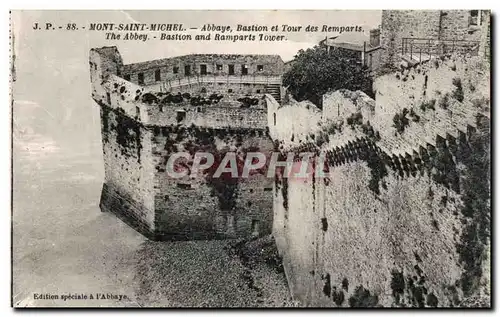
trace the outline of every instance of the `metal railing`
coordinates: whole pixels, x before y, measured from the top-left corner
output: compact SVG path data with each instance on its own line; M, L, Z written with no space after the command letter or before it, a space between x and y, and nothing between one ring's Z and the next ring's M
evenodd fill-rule
M282 81L281 76L254 76L250 75L234 76L198 75L200 76L194 76L186 77L178 79L173 79L166 81L159 82L151 85L147 85L147 88L151 90L167 91L173 88L195 84L206 83L221 84L248 84L277 85L281 85Z
M457 40L443 40L427 38L403 38L402 43L401 52L403 56L409 55L411 59L420 61L424 60L428 60L432 58L454 53L463 54L470 54L474 56L479 55L479 41Z

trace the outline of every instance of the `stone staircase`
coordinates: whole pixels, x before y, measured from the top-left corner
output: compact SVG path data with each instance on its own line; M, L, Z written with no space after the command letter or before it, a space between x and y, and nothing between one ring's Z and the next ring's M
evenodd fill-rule
M281 104L281 86L278 84L270 84L266 86L266 91L277 101Z
M403 54L405 55L400 54L401 59L404 66L407 67L411 67L421 63L429 61L433 56L423 53L422 54L418 53L419 54Z

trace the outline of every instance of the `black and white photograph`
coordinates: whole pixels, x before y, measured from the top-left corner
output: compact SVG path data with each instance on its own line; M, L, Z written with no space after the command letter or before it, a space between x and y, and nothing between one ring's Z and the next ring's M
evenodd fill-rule
M10 15L10 93L12 152L12 269L11 307L16 308L151 308L322 308L351 310L361 308L492 308L491 42L492 14L490 10L386 10L11 10Z

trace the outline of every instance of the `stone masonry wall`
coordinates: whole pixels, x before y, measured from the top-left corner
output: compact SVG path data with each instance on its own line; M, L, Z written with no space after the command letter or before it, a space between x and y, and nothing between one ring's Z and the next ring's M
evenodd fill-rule
M163 127L154 129L153 152L155 167L155 199L157 235L175 239L229 238L248 237L254 235L260 236L271 233L272 217L272 178L268 178L266 173L251 175L248 179L224 177L224 173L221 179L211 178L225 153L231 152L236 154L241 173L241 166L245 159L246 152L254 152L271 153L273 145L265 130L260 131L239 129L189 129L181 127ZM188 170L191 174L180 178L170 178L166 170L166 164L171 155L179 151L188 152L192 155L199 151L213 153L216 159L216 166L209 170L192 174L190 167L193 163L192 158L186 161L179 159L182 166Z
M417 38L441 40L456 40L481 41L481 47L487 41L487 37L483 35L483 30L488 29L489 23L489 11L482 11L483 17L483 24L480 26L470 25L470 10L384 10L382 13L381 36L381 45L384 50L382 57L382 64L396 65L401 60L397 57L401 52L403 38ZM479 54L483 56L484 49Z
M489 278L482 273L487 271L487 257L489 230L489 121L482 121L481 129L459 140L442 143L435 152L428 152L430 159L427 163L414 165L416 161L395 161L378 154L378 150L361 143L350 150L346 148L339 153L334 150L328 165L330 176L325 179L290 180L276 183L274 211L275 215L274 231L278 247L281 252L293 296L308 306L348 306L352 307L397 306L415 307L456 306L473 296L489 296ZM447 183L437 177L433 169L443 169L442 164L448 164L449 177L456 175L456 183ZM449 165L452 161L458 165Z
M402 39L410 37L421 38L439 38L439 11L419 10L385 10L382 12L381 35L381 45L385 51L382 55L382 64L394 64L399 61L396 55L401 53Z
M198 95L207 92L215 93L219 94L223 94L227 96L239 97L244 96L248 94L262 94L269 93L268 85L260 84L239 84L217 83L203 83L201 84L193 84L189 86L185 86L175 87L169 90L173 93L181 92L182 93L189 93Z
M310 141L311 134L314 134L319 127L319 123L321 120L322 112L314 104L308 101L304 101L298 102L289 97L289 103L281 107L274 98L270 95L266 96L267 118L267 122L270 132L272 138L279 141L280 149L289 148Z
M327 163L323 170L331 174L326 179L313 176L303 179L277 179L274 191L274 218L273 231L293 296L307 306L373 307L378 306L411 307L489 306L491 277L489 265L490 231L490 176L489 63L478 58L466 59L452 57L423 65L379 78L376 101L359 92L338 91L324 96L322 117L311 131L315 136L290 147L281 147L283 155L307 151L326 154ZM447 94L446 103L438 100L433 106L429 101ZM280 112L278 106L268 102L268 110ZM277 138L275 142L285 144L286 139ZM280 136L278 126L271 135ZM304 121L300 116L295 121Z
M199 127L216 128L224 128L228 127L239 128L248 128L264 129L267 127L266 122L266 110L257 105L246 108L235 105L229 103L225 105L221 99L220 105L204 105L194 106L187 102L176 104L166 104L162 106L153 104L147 107L147 111L150 123L157 126L178 125L189 126L194 125ZM184 119L180 120L178 116L179 111L185 114ZM250 97L257 98L257 96L252 96Z
M176 240L262 236L271 233L272 219L272 180L263 171L243 180L239 177L218 179L212 176L215 170L210 170L188 179L173 179L165 174L167 160L174 152L187 151L192 154L198 151L211 151L219 161L226 152L237 153L240 170L247 152L271 153L273 146L267 130L267 115L263 92L241 94L242 90L218 95L212 88L192 95L186 91L176 93L155 91L126 79L127 75L124 70L146 72L145 67L167 64L158 61L124 66L116 46L90 50L90 58L92 98L100 106L105 172L105 177L100 204L102 211L111 211L149 238L157 240L168 239ZM264 68L257 72L264 77L279 70L281 58L274 56L243 56L235 55L219 56L191 55L167 60L190 63L207 62L207 58L216 65L223 62L249 63L249 73L262 64Z
M165 81L182 78L189 76L197 76L201 75L200 65L206 65L207 69L207 75L214 75L225 76L229 75L229 65L234 65L234 75L238 76L242 76L242 65L248 65L248 75L271 76L281 76L284 68L284 64L281 58L277 55L241 55L193 54L191 55L181 56L139 63L124 65L122 71L122 77L130 76L130 82L138 83L138 74L142 73L144 77L144 84L149 85L157 83L155 72L160 69L160 81ZM190 74L185 74L185 66L190 66ZM259 65L262 66L262 70L257 69Z
M145 235L151 237L155 229L154 221L155 217L153 182L153 170L151 150L151 132L121 111L115 110L101 103L101 123L105 177L100 207L104 211L112 211Z
M123 63L119 53L115 47L106 47L90 51L91 86L93 99L100 106L103 154L105 169L105 176L100 204L101 210L113 212L135 228L147 236L151 237L154 230L154 213L153 170L151 150L151 134L143 124L147 119L141 112L141 105L130 97L141 89L133 84L123 80L116 75Z

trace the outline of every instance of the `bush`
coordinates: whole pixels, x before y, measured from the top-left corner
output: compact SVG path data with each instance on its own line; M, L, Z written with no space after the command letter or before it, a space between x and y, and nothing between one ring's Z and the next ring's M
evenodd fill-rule
M346 120L347 124L353 128L357 125L361 125L363 123L362 121L362 117L363 119L361 112L356 112L348 117Z
M454 78L452 82L455 87L455 88L452 95L455 99L461 102L463 102L464 98L464 94L462 85L461 80L460 78Z
M431 100L422 102L421 106L420 104L420 108L422 111L426 111L428 109L435 110L436 99L432 99Z
M284 86L288 86L288 90L297 101L309 100L320 108L322 108L321 102L323 94L343 88L354 91L361 90L373 97L372 86L372 81L368 75L364 67L355 62L355 56L336 50L328 52L326 48L321 46L316 46L313 48L299 51L295 57L295 61L292 66L283 76L283 82Z
M440 99L439 104L439 106L443 109L448 109L449 105L449 93L447 93Z
M405 128L409 125L409 121L407 117L406 116L408 113L408 109L404 107L401 113L396 113L393 118L393 127L395 127L397 132L401 134L402 133L404 132Z

